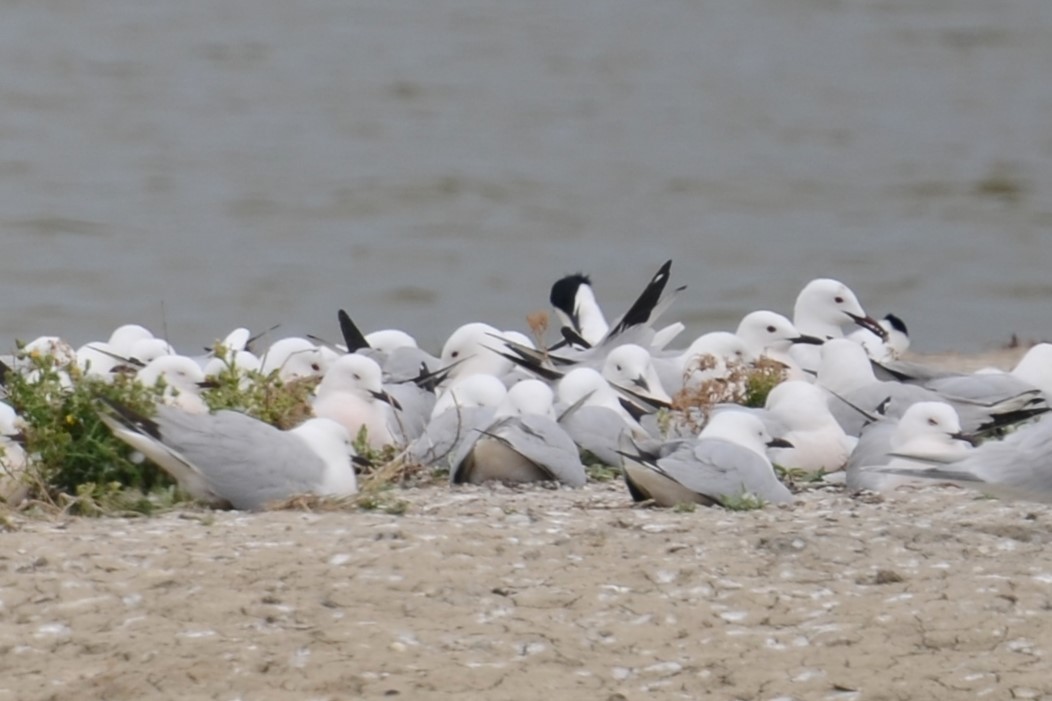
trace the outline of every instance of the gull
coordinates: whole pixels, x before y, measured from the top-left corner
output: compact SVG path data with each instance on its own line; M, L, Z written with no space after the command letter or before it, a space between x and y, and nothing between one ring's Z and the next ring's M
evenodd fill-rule
M1039 343L1030 348L1023 357L1011 371L1011 375L1028 384L1041 390L1047 399L1052 400L1052 344L1046 343Z
M0 401L0 501L10 506L17 506L28 495L29 489L24 474L28 464L28 457L20 442L25 422L10 405Z
M792 501L792 494L777 478L765 451L766 447L791 447L785 440L772 438L761 420L748 412L727 411L715 414L696 440L679 442L676 448L663 457L644 453L628 439L622 442L631 448L622 452L624 476L630 493L635 501L651 499L661 506L674 506L681 503L715 505L736 497L751 495L765 502L784 503Z
M270 345L261 358L260 372L266 376L276 372L282 381L288 381L323 376L328 365L326 357L316 345L307 339L298 337L288 337L279 340Z
M358 490L351 459L353 449L347 432L340 424L325 418L312 419L289 431L283 431L239 412L221 411L214 414L189 414L173 407L157 406L157 416L151 420L109 400L100 400L99 415L115 436L142 454L172 476L189 495L210 505L245 510L259 510L270 502L306 493L322 496L349 496Z
M932 459L942 462L963 458L973 450L971 436L963 433L957 413L948 403L936 402L919 402L911 405L897 421L886 420L867 428L846 466L846 486L852 490L867 489L877 491L887 491L905 484L918 484L904 475L924 469L925 465L906 456L923 459ZM882 467L894 470L899 474L885 474L874 467Z
M826 395L821 388L805 381L785 381L774 387L767 396L765 406L772 418L783 426L783 430L773 434L791 443L793 447L773 449L768 453L774 463L784 468L829 472L841 470L859 440L846 434L828 408Z
M338 351L362 354L376 361L382 367L385 383L402 383L412 381L424 386L426 381L436 384L444 377L439 359L420 349L415 339L406 332L395 329L386 329L363 335L345 310L339 309L338 320L345 343L344 347L335 346Z
M94 377L108 381L112 380L114 368L123 362L117 354L113 352L107 342L95 341L80 346L75 352L77 365L81 373L85 376Z
M364 338L370 347L386 355L389 355L398 349L407 348L417 349L418 345L416 339L405 331L394 329L384 329L369 333Z
M135 343L141 340L154 338L154 334L143 326L135 324L127 324L114 329L105 345L105 349L123 358L130 357Z
M395 442L390 426L394 419L391 413L392 399L383 387L381 367L370 358L357 354L348 354L340 357L328 368L316 389L312 405L314 416L332 419L343 425L352 438L356 438L361 430L365 429L369 448L378 449Z
M1031 347L1011 371L1007 373L997 368L985 368L973 373L960 373L917 363L900 361L890 361L874 364L874 369L880 379L892 379L906 383L920 385L932 390L969 398L981 402L993 397L1006 396L1023 396L1034 401L1022 401L1023 407L1037 408L1052 402L1052 344L1042 343Z
M558 382L557 393L559 403L565 407L558 419L559 424L582 450L586 451L606 465L620 466L619 441L623 432L627 431L640 441L648 436L646 432L621 403L620 396L599 372L591 368L577 368L568 373Z
M792 322L785 316L769 310L758 310L747 314L740 322L734 334L743 342L750 353L757 357L766 357L785 366L787 380L811 380L792 356L792 348L797 344L820 345L825 340L801 333Z
M958 456L912 455L912 451L905 449L898 451L922 464L909 466L889 465L871 468L868 473L892 473L916 479L945 481L980 490L998 496L1048 502L1052 497L1052 420L1045 418L1022 427L999 441L988 441L972 451L967 451Z
M163 402L189 413L207 413L209 409L200 392L200 388L212 386L198 363L191 358L179 355L162 355L136 372L136 380L141 384L148 387L154 387L160 382L164 382Z
M452 333L444 344L440 357L441 366L450 368L446 381L447 385L455 380L475 374L486 374L501 378L513 369L513 363L492 347L504 341L500 331L491 325L479 322L473 322L461 326Z
M451 462L450 481L455 484L483 482L493 480L512 482L557 481L573 487L583 486L587 479L576 445L554 419L552 389L539 380L524 380L509 389L505 400L495 413L493 422L462 442Z
M830 409L847 434L858 435L871 414L882 408L884 416L899 418L911 404L923 401L943 401L953 406L966 430L970 432L984 431L997 426L1010 424L1048 410L1033 405L1039 390L1018 386L1019 381L1008 375L999 376L983 375L953 376L931 380L924 386L877 380L870 360L861 346L845 339L833 339L823 345L816 383L831 393Z
M840 281L820 277L809 282L799 293L794 306L793 323L801 333L821 339L843 338L842 327L850 323L867 329L883 339L888 334L879 323L865 312L853 291ZM810 346L798 345L793 348L792 355L804 370L815 370L820 359L818 349Z
M409 445L409 454L412 460L423 465L436 465L441 464L456 454L461 441L476 438L478 429L483 429L492 423L496 408L504 401L508 390L501 381L491 375L470 375L447 388L436 400L430 421L422 433Z
M160 357L175 354L175 350L166 340L158 338L145 338L137 341L131 345L131 349L127 357L134 364L140 364L144 366Z
M622 343L609 347L600 346L580 354L574 359L559 358L551 354L529 354L520 344L506 344L515 354L501 353L502 357L528 372L551 382L558 382L569 372L580 367L598 368L611 385L631 398L655 408L669 405L671 398L665 389L651 353L644 347L634 343ZM672 368L669 376L674 376L676 370L669 360L665 365ZM559 367L552 366L552 360L561 363Z
M507 387L498 379L492 375L478 374L465 377L458 380L446 388L437 398L430 417L435 418L449 410L457 408L487 406L495 408L503 402L507 394Z
M610 384L619 389L628 390L634 398L666 404L671 401L671 397L665 389L657 371L650 352L636 344L623 344L612 349L604 359L601 374Z

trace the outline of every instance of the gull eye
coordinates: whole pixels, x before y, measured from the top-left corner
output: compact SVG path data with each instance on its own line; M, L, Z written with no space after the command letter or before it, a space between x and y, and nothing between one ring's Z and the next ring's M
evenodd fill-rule
M319 372L321 368L320 369L320 364L315 362L310 365L311 369L316 372Z
M835 303L840 304L844 303L844 299L842 296L838 296L834 298Z
M616 370L620 372L621 370L622 372L622 366L619 364L616 365Z
M360 381L361 379L360 375L358 373L354 373L353 378Z
M451 358L457 358L459 355L459 351L453 351L451 354Z
M933 426L938 426L939 424L938 420L930 416L927 420L928 425Z
M776 331L776 327L772 325L767 325L766 329L768 333L775 333Z

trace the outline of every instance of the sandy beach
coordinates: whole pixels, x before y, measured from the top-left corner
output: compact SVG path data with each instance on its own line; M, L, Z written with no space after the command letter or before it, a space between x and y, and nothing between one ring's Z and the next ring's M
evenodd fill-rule
M1047 554L1052 511L1044 505L995 501L945 486L903 491L888 498L852 498L830 488L803 494L794 506L741 513L704 508L689 513L634 507L618 481L577 490L494 486L408 490L405 516L371 512L246 514L185 510L149 519L14 519L0 541L0 699L288 698L685 699L935 699L1052 697L1046 657L1052 652L1052 558Z
M793 505L738 512L701 508L689 513L634 506L620 481L571 490L540 486L422 487L397 493L409 505L402 516L375 511L237 513L184 508L152 518L44 517L7 513L0 536L0 699L375 699L897 699L1052 698L1047 656L1052 653L1051 509L1043 504L998 501L949 486L903 489L889 496L849 495L833 485L801 493Z

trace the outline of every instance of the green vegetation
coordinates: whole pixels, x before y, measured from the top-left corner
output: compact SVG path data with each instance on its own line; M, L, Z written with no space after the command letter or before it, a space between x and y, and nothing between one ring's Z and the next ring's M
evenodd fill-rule
M113 484L146 493L155 488L166 488L172 483L160 470L133 462L130 448L114 437L99 418L95 408L96 398L103 397L119 402L140 413L150 415L156 402L163 392L163 386L144 387L127 374L116 374L111 383L81 375L76 366L59 367L51 355L31 355L24 359L33 368L27 374L10 373L7 384L7 400L25 420L25 450L32 456L31 497L54 502L60 494L75 497L83 502L104 500L113 494Z
M202 392L202 396L211 411L228 409L240 411L282 429L293 428L311 416L310 398L318 379L304 379L284 382L275 371L266 376L257 371L244 372L235 367L227 358L221 345L216 347L216 356L226 361L223 370L213 378L215 384Z
M30 467L20 478L25 481L31 502L83 515L151 514L184 499L164 472L144 461L112 433L99 417L95 407L100 397L111 400L149 417L166 390L163 381L151 388L138 383L132 373L115 373L109 381L83 374L75 364L60 365L52 355L21 353L18 362L26 364L26 371L8 373L5 399L25 419L24 446L31 459ZM201 395L212 410L231 409L240 411L282 428L292 428L310 415L309 400L314 381L283 382L275 373L265 376L257 372L241 374L229 364Z
M750 493L743 491L741 494L722 497L719 501L721 506L730 511L748 511L761 509L765 506L765 502L760 498Z
M781 364L763 356L755 363L754 367L746 372L744 395L741 399L741 403L748 407L761 408L765 406L768 395L773 388L785 380L786 376L785 367Z

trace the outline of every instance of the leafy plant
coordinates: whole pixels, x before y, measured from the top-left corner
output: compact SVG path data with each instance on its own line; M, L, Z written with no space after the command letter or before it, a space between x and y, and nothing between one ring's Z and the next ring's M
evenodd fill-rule
M133 461L131 449L114 437L96 414L95 403L100 396L111 399L147 416L153 414L153 408L163 393L163 386L145 387L129 375L117 374L109 384L101 379L83 376L75 365L59 366L53 356L32 354L24 359L31 365L27 373L9 373L6 389L8 401L25 420L25 449L32 459L35 480L46 487L52 498L56 493L77 494L82 484L105 485L114 483L146 492L153 488L171 485L169 478L160 470Z
M265 375L257 371L245 371L236 367L221 346L216 346L216 356L225 361L222 370L213 377L212 386L202 392L202 396L211 411L228 409L240 411L282 429L295 427L311 416L310 398L318 380L313 377L286 382L280 378L277 371Z

